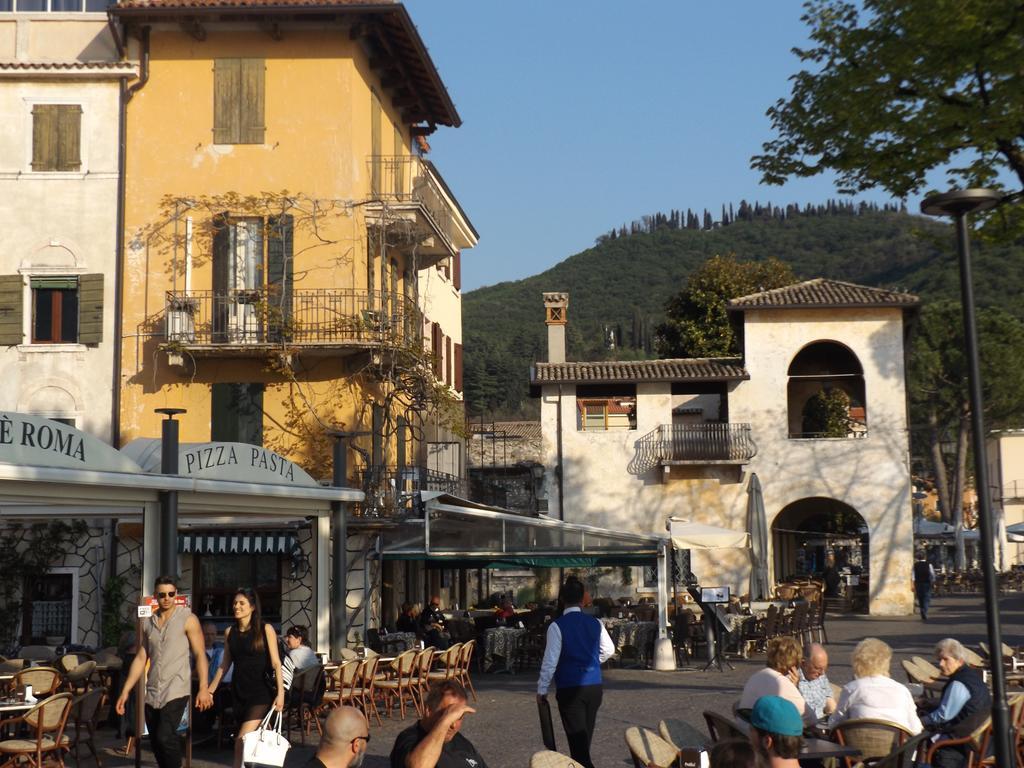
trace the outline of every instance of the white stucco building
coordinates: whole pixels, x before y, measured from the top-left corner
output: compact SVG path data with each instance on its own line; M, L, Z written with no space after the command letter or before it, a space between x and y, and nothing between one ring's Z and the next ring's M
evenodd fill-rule
M996 520L995 543L996 565L999 570L1009 570L1012 566L1024 563L1024 486L1024 429L1008 429L990 432L986 440L986 451L991 497Z
M915 296L821 279L736 299L729 304L742 338L742 357L725 359L684 359L623 362L564 362L564 335L568 295L546 294L550 362L536 364L531 373L533 392L540 397L548 510L552 517L619 530L663 533L669 516L745 531L750 477L756 472L762 487L769 531L770 581L821 570L829 550L868 582L870 613L899 615L911 613L912 516L904 355L905 315L918 305ZM750 560L746 549L693 553L692 569L703 583L729 584L739 595L748 591ZM840 428L819 416L830 401L841 403Z
M119 104L122 79L134 76L134 69L121 62L102 4L89 0L9 0L0 4L0 208L5 227L4 247L0 253L0 367L4 372L0 408L66 420L104 441L112 441L116 251L119 154Z

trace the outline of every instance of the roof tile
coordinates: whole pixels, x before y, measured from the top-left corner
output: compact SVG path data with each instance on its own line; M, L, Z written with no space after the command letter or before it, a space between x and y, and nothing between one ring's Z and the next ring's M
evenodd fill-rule
M554 363L536 363L532 371L531 383L535 385L549 383L655 382L690 381L717 381L744 380L750 377L738 358L697 358L630 361L576 362Z
M919 299L914 295L823 278L817 278L792 285L756 293L730 300L728 306L730 310L737 310L757 308L804 308L875 307L911 307L919 304Z

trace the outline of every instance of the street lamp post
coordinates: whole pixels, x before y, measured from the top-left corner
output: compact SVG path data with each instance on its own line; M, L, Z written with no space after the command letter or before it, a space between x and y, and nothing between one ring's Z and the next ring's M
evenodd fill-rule
M992 650L990 661L992 680L992 724L996 765L1007 766L1016 764L1010 741L1010 726L1006 699L1005 678L999 650L1002 646L993 540L994 533L984 438L983 402L969 246L968 214L992 208L999 202L1001 195L993 190L974 188L929 196L921 204L922 213L932 216L952 216L956 224L965 343L968 361L969 395L980 535L981 555L989 645Z

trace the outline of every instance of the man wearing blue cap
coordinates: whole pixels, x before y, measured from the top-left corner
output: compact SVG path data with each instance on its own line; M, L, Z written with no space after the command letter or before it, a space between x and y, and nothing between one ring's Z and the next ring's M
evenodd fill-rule
M771 768L799 768L798 758L803 745L803 721L796 707L788 700L778 696L763 696L756 701L750 716L750 737L752 742L764 750L768 757Z

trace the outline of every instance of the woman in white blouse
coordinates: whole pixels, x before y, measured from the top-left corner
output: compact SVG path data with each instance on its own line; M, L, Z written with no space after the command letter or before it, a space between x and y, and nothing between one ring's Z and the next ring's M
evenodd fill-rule
M922 727L913 698L908 688L888 677L893 650L884 642L876 638L866 638L857 644L852 654L852 665L855 679L842 688L836 711L829 719L829 726L833 727L846 720L868 718L884 720L900 725L912 734L921 733Z

